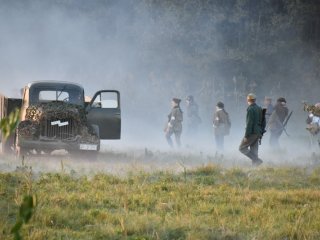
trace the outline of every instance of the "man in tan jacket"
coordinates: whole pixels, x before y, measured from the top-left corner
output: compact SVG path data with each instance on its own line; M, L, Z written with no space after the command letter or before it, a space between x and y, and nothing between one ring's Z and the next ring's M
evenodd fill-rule
M179 148L181 146L181 142L180 137L181 137L182 129L183 113L180 107L180 105L181 99L175 98L173 98L171 103L172 107L172 109L169 115L168 116L168 121L167 125L165 129L165 134L168 144L172 147L173 147L173 143L171 137L173 133L175 136L176 144Z

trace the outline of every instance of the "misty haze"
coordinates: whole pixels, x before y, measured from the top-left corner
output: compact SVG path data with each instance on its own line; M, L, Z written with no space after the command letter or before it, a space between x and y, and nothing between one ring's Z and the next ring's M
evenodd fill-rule
M18 233L25 239L319 239L320 217L319 210L320 156L320 2L316 0L211 0L12 0L0 0L0 131L1 135L0 178L0 208L0 225L0 239L10 239ZM87 212L74 225L75 210L62 217L57 212L65 212L59 201L43 194L50 191L58 200L61 188L72 189L78 182L89 188L73 198L61 196L67 205L79 197L88 200ZM39 200L33 207L31 220L27 221L16 215L24 197L36 195ZM42 203L39 197L56 203L51 206L43 204L43 209L60 206L58 210L38 210ZM66 186L52 190L47 183L61 184L65 177ZM11 235L10 230L20 219L24 225ZM256 204L260 205L256 216L249 209ZM214 194L221 194L230 200L216 200ZM229 209L237 197L237 190L243 198ZM104 189L99 193L87 192L96 190L94 184ZM199 205L192 205L191 194ZM248 203L248 209L243 209L242 202ZM109 200L102 198L105 190ZM25 136L30 143L23 145ZM277 229L275 218L280 222Z

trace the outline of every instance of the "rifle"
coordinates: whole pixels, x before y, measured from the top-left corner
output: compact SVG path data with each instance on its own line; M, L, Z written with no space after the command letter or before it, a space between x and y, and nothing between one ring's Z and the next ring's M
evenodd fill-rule
M287 133L286 128L285 128L292 115L293 111L292 110L282 124L282 122L281 122L279 117L277 113L274 111L271 116L273 116L275 114L276 116L275 121L276 121L281 125L282 129L289 138L291 136ZM268 129L269 127L269 125L270 121L268 124Z
M293 111L291 111L288 116L285 120L283 124L282 123L283 130L288 137L289 137L291 136L287 133L286 128L285 128L293 113Z

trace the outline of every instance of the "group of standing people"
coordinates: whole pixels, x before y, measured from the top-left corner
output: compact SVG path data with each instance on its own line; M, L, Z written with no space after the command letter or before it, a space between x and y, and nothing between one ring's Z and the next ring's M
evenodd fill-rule
M174 146L171 136L174 135L175 137L176 146L181 147L182 122L183 122L183 112L180 107L181 99L177 98L173 98L171 102L172 107L171 111L168 115L168 120L164 129L166 139L171 148ZM216 143L219 150L223 150L224 146L224 136L228 135L230 131L231 123L229 118L229 114L225 111L223 102L218 102L216 106L216 110L214 114L213 120L213 124L215 136ZM187 129L187 134L194 137L198 131L199 126L202 121L199 115L199 108L192 95L188 95L186 99Z
M289 111L287 107L285 98L279 98L274 106L272 103L272 99L267 97L265 99L263 108L257 105L255 95L251 93L247 95L247 101L248 105L246 119L246 125L244 137L241 142L239 147L239 151L251 159L254 166L260 165L262 161L258 156L258 149L259 143L266 129L270 132L270 146L275 148L279 147L279 139L285 128L286 121L288 118ZM183 113L180 106L181 99L173 98L171 103L172 107L171 111L168 116L168 121L164 130L167 141L170 146L173 147L172 135L175 135L176 144L179 148L182 144L180 139L182 132ZM217 102L213 117L213 124L215 140L218 151L223 151L224 147L224 137L230 134L231 123L229 115L224 106L224 102ZM189 133L196 132L198 127L201 122L198 106L194 100L193 96L189 96L186 98L187 114L188 119L187 123Z
M269 144L272 149L279 149L279 139L283 133L289 136L286 130L286 126L292 114L288 109L286 99L282 97L278 98L275 104L272 103L272 98L268 97L264 99L263 107L258 106L255 95L251 93L247 95L248 108L247 109L245 133L238 150L252 160L252 164L256 166L263 162L258 155L259 144L264 133L267 131L270 135ZM216 146L218 151L223 151L224 147L224 137L230 134L231 123L229 115L226 110L223 102L217 102L213 116L213 124ZM165 128L165 135L169 145L173 147L172 135L175 135L176 144L179 148L181 145L181 140L183 113L180 106L181 99L173 98L171 111L168 117L168 121ZM305 104L305 109L308 113L308 117L306 121L308 130L310 134L310 146L320 148L320 103L313 105L309 105ZM193 96L187 96L186 101L187 129L187 133L194 135L198 130L201 120L197 103L194 100Z

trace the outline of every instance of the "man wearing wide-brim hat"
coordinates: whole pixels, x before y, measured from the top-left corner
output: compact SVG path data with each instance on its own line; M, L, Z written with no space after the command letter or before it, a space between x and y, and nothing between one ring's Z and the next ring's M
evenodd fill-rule
M248 109L247 107L246 124L245 135L239 147L239 151L251 159L254 166L259 166L262 162L262 161L258 156L259 140L262 135L262 121L263 121L262 117L263 113L262 112L262 108L256 104L256 97L254 94L250 93L247 97Z

